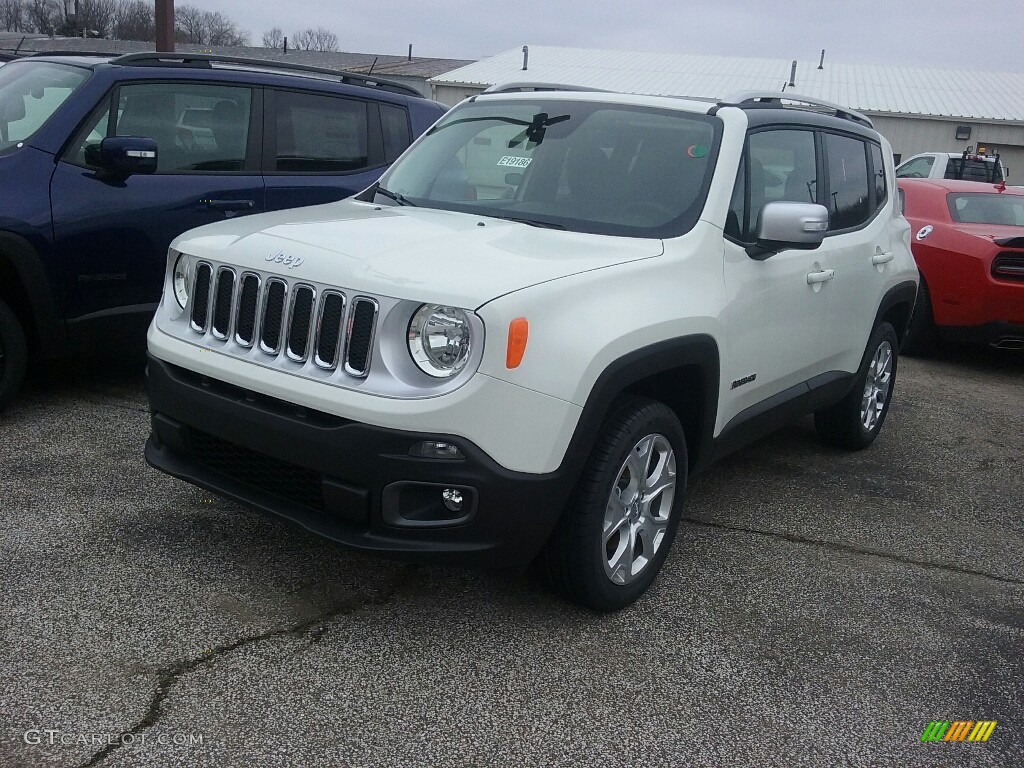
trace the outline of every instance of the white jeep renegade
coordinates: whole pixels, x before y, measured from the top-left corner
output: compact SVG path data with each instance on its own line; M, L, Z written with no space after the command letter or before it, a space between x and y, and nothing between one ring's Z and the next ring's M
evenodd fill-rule
M890 146L865 117L843 108L786 94L751 94L717 103L514 84L467 100L440 120L373 186L352 200L231 220L190 231L171 244L163 300L150 330L148 378L154 425L145 458L156 468L356 548L397 556L458 559L493 565L525 564L540 555L554 585L568 597L598 610L616 610L632 602L651 584L666 558L680 519L688 477L729 451L809 412L826 442L854 449L870 445L884 423L895 381L898 348L915 300L918 278L897 196Z

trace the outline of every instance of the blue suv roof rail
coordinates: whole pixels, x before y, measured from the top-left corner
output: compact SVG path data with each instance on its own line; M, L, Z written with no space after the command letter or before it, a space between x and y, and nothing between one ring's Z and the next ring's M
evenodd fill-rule
M346 84L380 89L400 94L424 98L422 94L412 87L404 84L368 75L353 73L322 67L272 60L211 54L156 52L142 52L121 55L110 60L110 64L123 66L191 67L212 68L213 64L240 65L248 67L275 70L281 70L298 74L304 73L331 76Z

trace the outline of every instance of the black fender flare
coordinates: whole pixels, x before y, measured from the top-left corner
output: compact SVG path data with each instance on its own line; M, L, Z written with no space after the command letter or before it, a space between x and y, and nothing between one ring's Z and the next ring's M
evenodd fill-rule
M705 334L695 334L660 341L633 351L613 361L600 374L592 387L569 445L561 470L573 478L579 477L614 400L624 392L646 379L683 367L694 367L700 371L703 384L700 407L701 423L696 425L699 435L696 445L688 446L691 454L696 453L698 461L690 472L694 474L710 462L717 416L720 374L720 359L718 345L712 336Z
M44 357L55 357L61 354L66 344L66 327L59 314L52 286L42 262L35 248L24 237L8 231L0 231L0 274L7 270L12 273L19 286L12 290L22 299L20 303L22 309L29 312L35 333L36 351Z
M884 316L894 307L900 304L906 304L908 308L905 327L901 330L897 329L898 336L901 344L908 328L918 293L918 284L908 280L895 285L886 292L880 302L872 327L875 328Z

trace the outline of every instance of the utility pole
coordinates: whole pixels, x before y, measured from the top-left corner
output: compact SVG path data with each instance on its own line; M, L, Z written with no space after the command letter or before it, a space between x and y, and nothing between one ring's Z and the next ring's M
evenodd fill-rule
M174 0L155 0L156 30L156 52L174 52L175 46Z

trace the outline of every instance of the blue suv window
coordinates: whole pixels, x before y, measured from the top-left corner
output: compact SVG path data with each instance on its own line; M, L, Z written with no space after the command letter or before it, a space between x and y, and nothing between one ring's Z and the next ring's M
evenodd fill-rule
M69 160L84 165L85 146L98 143L108 136L131 136L151 138L156 141L158 150L158 173L243 171L245 161L251 110L251 88L182 83L146 83L123 86L118 90L114 130L109 125L111 114L108 102L95 114L83 132L84 136L69 154Z
M31 137L61 105L90 75L90 71L82 68L47 62L13 62L0 69L0 152Z
M276 153L274 171L288 173L347 172L368 168L367 133L367 104L361 101L318 94L279 91L276 95Z
M403 108L388 104L380 103L380 113L385 154L385 162L391 163L410 145L412 141L408 112Z

